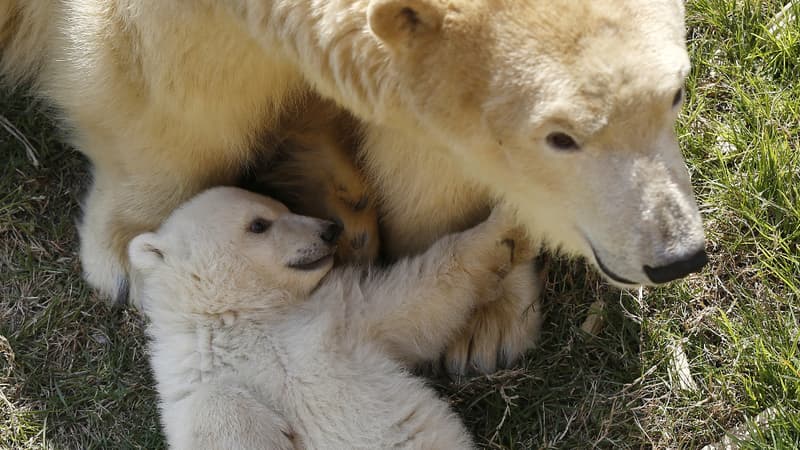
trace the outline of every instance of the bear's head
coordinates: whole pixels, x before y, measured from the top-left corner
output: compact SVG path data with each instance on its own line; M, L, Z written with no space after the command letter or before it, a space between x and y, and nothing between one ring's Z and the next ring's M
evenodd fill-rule
M232 310L266 310L291 304L294 300L306 298L332 267L336 241L341 228L331 222L293 214L280 202L238 188L218 187L203 192L175 210L156 232L139 235L130 242L129 247L134 296L147 309L155 308L203 314L219 314Z
M408 120L435 138L466 174L518 208L519 216L533 234L555 247L589 258L613 283L624 286L669 282L700 269L706 262L704 231L684 162L673 129L684 98L683 82L691 67L685 46L684 13L681 0L557 0L547 1L477 0L371 0L367 13L368 27L386 53L386 84L395 95L382 120L385 127Z

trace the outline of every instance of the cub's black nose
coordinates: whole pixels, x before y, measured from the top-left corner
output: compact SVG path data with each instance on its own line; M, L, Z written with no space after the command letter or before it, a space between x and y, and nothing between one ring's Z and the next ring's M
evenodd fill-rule
M331 244L335 243L342 231L342 227L336 223L331 223L325 227L324 231L320 234L320 238L325 242Z
M664 266L654 268L646 265L644 267L645 272L652 282L657 283L666 283L686 276L691 273L697 272L707 264L708 258L704 249L703 249L691 255L687 258L676 261Z

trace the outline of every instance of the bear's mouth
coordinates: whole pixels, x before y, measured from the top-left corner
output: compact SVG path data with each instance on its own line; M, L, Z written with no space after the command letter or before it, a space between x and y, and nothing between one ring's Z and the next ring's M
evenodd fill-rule
M319 256L307 257L298 260L291 263L287 264L288 267L296 270L311 271L320 269L332 263L333 257L333 252Z
M576 228L582 236L588 246L591 250L595 265L604 276L613 281L627 287L633 287L640 286L641 284L619 275L610 269L603 261L597 251L591 239L589 239L587 234L580 228Z
M592 251L596 262L599 268L607 277L616 282L623 284L635 286L640 284L623 277L618 275L607 267L600 258L597 253L593 246Z

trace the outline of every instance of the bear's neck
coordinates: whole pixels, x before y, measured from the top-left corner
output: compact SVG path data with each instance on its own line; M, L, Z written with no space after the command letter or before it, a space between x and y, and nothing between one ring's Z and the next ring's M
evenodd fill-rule
M329 0L241 0L238 14L243 14L251 31L267 49L280 49L288 59L294 62L311 86L322 96L330 98L363 120L380 123L414 119L404 117L408 108L402 108L402 101L394 73L389 67L390 57L389 52L371 32L367 20L368 0L333 1Z

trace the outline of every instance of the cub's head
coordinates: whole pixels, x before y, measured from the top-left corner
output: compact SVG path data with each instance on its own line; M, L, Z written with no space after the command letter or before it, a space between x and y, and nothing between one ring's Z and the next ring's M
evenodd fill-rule
M372 0L367 13L370 30L387 52L387 69L396 94L397 113L435 137L464 172L518 208L520 217L532 232L554 246L590 259L613 283L623 286L666 283L700 269L706 262L702 224L682 156L677 145L674 125L685 95L682 87L690 66L686 50L682 2L678 0L554 0L550 1L474 0Z
M282 305L309 294L332 267L336 241L340 230L339 226L327 221L293 214L282 204L269 198L236 188L219 187L205 191L175 210L158 231L137 236L129 245L130 260L133 271L134 298L148 307L165 307L186 312L214 314L232 310L264 309Z

